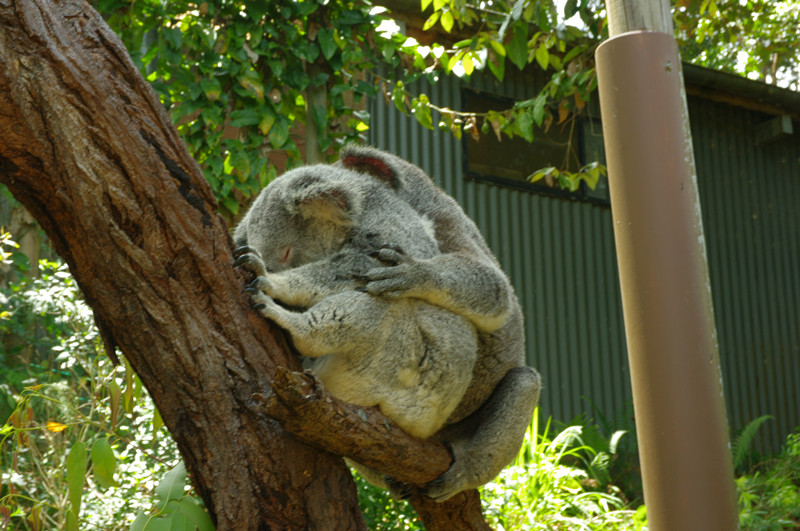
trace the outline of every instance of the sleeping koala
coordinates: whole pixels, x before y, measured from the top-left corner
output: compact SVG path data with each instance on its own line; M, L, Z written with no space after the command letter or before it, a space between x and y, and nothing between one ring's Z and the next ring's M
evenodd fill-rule
M305 167L286 174L264 190L234 233L235 242L264 253L268 276L255 285L287 305L306 309L330 296L344 295L355 287L383 302L415 301L417 310L443 309L470 322L470 338L477 330L477 357L454 345L437 351L449 360L442 381L426 383L444 386L460 399L433 437L449 446L454 459L450 469L424 488L425 495L439 501L490 481L516 456L538 400L541 383L538 373L525 365L524 335L521 310L511 285L478 230L456 202L436 186L420 168L393 155L371 147L349 146L342 151L340 161L330 166ZM300 180L310 170L309 179L326 177L340 182L344 186L327 195L328 201L299 198L293 206L281 206L280 180L290 177ZM295 206L316 204L318 219L326 221L320 227L312 228ZM290 238L285 226L294 215L301 233ZM367 335L376 321L351 324ZM257 259L246 259L259 274L266 272ZM266 302L270 313L275 313L275 302ZM462 370L467 367L471 375L464 381ZM284 208L282 216L274 215Z
M476 331L467 319L417 298L387 299L364 292L362 276L382 263L370 255L388 243L397 252L423 259L439 254L430 223L397 197L384 183L321 164L291 171L273 182L264 190L236 230L235 242L248 245L247 253L238 259L258 274L251 297L262 315L287 330L297 351L308 359L305 365L313 370L331 393L345 401L364 407L378 406L387 417L411 435L424 439L439 431L455 409L471 381L477 350ZM377 212L382 212L380 221L375 220Z

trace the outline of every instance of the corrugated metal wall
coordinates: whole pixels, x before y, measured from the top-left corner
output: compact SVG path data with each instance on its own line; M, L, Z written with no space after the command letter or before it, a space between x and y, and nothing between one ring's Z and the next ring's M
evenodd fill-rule
M542 413L566 421L595 406L618 426L633 414L610 208L464 180L462 144L449 133L425 129L381 100L372 101L371 143L413 161L434 177L438 184L454 196L476 222L514 283L525 312L528 362L542 373L544 386L541 402ZM800 147L796 136L761 148L755 144L754 127L769 117L723 104L691 99L690 108L728 407L732 428L736 431L761 414L773 414L778 420L762 427L761 449L774 451L793 428L800 425L800 249ZM501 84L472 78L471 87L514 98L531 98L533 81L520 75ZM416 89L429 95L437 105L459 108L461 98L459 82L444 78L432 86L422 83Z
M760 441L763 448L775 449L800 422L800 130L800 124L795 123L795 135L760 147L756 141L756 127L773 116L706 100L691 98L690 111L713 294L729 417L734 428L739 429L758 416L771 413L777 419L762 426Z

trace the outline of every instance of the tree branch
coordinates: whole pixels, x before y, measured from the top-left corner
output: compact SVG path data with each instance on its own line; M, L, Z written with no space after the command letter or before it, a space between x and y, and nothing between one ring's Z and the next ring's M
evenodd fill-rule
M257 409L280 423L288 431L308 444L348 458L381 472L405 484L421 487L435 479L449 468L452 458L448 450L438 441L416 439L394 425L376 408L362 408L342 401L327 392L312 371L296 372L278 366L275 373L270 394L253 396L260 403ZM474 530L490 530L482 515L480 498L477 490L465 491L442 503L438 503L422 495L414 488L409 500L429 531Z
M308 444L354 460L371 468L378 470L403 483L421 486L435 479L449 468L452 459L448 450L439 442L414 438L395 426L376 408L362 408L342 401L327 392L312 371L294 372L278 366L272 382L272 394L255 396L261 403L260 411L280 422L285 429Z

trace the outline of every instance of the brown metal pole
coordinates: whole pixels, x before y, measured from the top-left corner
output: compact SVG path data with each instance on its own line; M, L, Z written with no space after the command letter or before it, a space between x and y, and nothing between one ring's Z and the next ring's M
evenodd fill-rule
M650 30L617 34L600 46L596 55L603 128L609 173L611 198L645 498L651 531L730 531L738 528L728 429L694 161L680 60L675 39L669 34Z

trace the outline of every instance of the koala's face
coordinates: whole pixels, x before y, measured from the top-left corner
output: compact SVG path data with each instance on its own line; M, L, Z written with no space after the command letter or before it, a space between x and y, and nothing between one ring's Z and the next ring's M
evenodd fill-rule
M323 171L329 166L313 166L291 171L272 182L258 197L236 231L237 244L246 244L258 251L268 270L274 272L300 266L323 258L339 250L347 238L353 222L352 217L357 210L357 200L352 191L338 181L330 179Z

